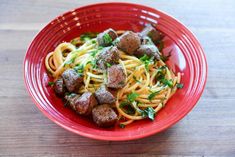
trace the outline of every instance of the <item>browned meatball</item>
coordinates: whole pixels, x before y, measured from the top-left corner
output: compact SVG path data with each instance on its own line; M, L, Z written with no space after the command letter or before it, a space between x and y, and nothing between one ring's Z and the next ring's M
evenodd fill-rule
M93 108L92 113L93 120L98 126L103 127L109 127L114 126L118 118L117 114L115 112L109 105L105 104L101 105L96 106L98 107Z
M84 93L79 97L78 95L74 94L66 97L66 98L69 102L72 109L76 111L78 114L83 115L90 115L91 112L93 108L94 107L98 104L96 100L94 95L90 92L86 92Z
M68 102L69 106L75 111L76 111L76 107L75 100L77 100L80 96L80 95L73 93L69 94L71 95L66 95L65 98Z
M115 89L124 87L125 85L126 76L124 72L124 70L121 65L112 65L111 67L107 69L107 87L111 88L115 88Z
M151 24L147 24L145 28L140 32L140 36L142 37L146 36L150 37L152 41L156 44L157 44L159 40L161 40L163 36L162 35L161 33L154 28Z
M158 60L160 59L160 55L158 49L155 45L141 45L139 49L137 49L137 51L133 54L139 58L145 55L147 55L149 57L154 57L154 59Z
M57 95L59 96L63 96L66 90L65 85L64 87L64 82L62 78L58 78L55 82L54 86L54 90Z
M76 112L82 115L89 115L91 112L94 106L96 106L98 104L96 100L94 95L93 94L89 92L87 92L83 93L75 102L76 106Z
M96 98L99 104L111 104L115 102L116 98L114 96L105 85L102 85L95 93Z
M111 28L106 30L105 31L99 34L98 33L97 39L99 47L100 46L109 46L113 43L111 42L114 41L117 37L117 36L116 32L112 29Z
M115 44L116 44L118 48L127 53L131 55L139 48L140 44L141 43L140 38L137 33L135 33L131 31L128 31L123 34L117 39L116 40Z
M74 69L69 69L65 71L64 71L62 75L63 80L65 84L65 85L69 92L73 92L77 90L81 85L81 84L83 81L83 77L77 73Z
M98 54L97 59L97 64L98 68L103 69L103 70L107 68L109 66L114 65L112 64L117 64L119 61L119 57L120 59L119 55L118 50L116 46L112 46L104 48L100 54Z

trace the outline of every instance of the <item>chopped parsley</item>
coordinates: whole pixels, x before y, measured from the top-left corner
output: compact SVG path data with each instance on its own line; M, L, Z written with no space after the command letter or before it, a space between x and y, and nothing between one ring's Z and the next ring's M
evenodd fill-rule
M128 102L129 101L130 102L134 102L139 95L140 94L136 93L133 92L127 95Z
M98 50L94 50L90 52L91 56L94 57L95 57L98 52Z
M127 105L125 108L125 112L128 114L132 114L131 115L135 114L135 110L131 105Z
M139 59L143 62L150 59L149 58L145 53L144 56L143 56Z
M75 59L75 57L72 58L64 63L64 66L69 65L73 63L74 63Z
M173 86L173 80L172 79L168 80L164 78L160 80L161 83L170 87L171 89Z
M74 69L77 73L82 74L84 70L84 66L83 65L79 65L79 64L75 66Z
M94 32L88 32L80 35L80 40L84 42L85 42L91 39L96 37L98 33Z
M148 97L148 101L149 99L151 101L153 98L154 100L154 97L161 91L154 91L156 92L152 92Z
M134 108L132 107L130 102L128 101L124 101L120 103L120 108L122 108L125 113L130 114L134 114L135 112Z
M182 89L184 85L181 83L177 83L176 87L177 85L177 88Z
M52 87L53 85L54 87L55 82L48 82L48 86Z
M127 95L127 101L124 101L120 103L120 108L123 108L126 113L129 114L134 114L135 113L135 109L132 107L131 102L132 104L135 100L139 95L140 94L135 93L131 93Z
M91 61L91 64L93 69L97 69L97 60L95 59Z
M95 44L96 42L96 40L92 40L92 44Z
M130 103L128 101L124 101L120 103L119 107L122 108L129 105Z
M155 110L151 107L147 107L147 108L143 110L139 110L141 111L141 116L145 118L147 117L152 120L154 120L156 114Z
M104 33L103 38L105 44L110 44L112 41L112 39L108 33Z
M166 72L166 68L168 67L165 66L163 66L159 68L158 67L158 71L156 75L156 79L161 83L165 85L170 87L171 89L173 86L173 80L171 79L169 80L165 78Z
M102 50L104 47L103 46L99 46L98 49L98 50Z
M158 69L156 76L156 79L159 80L163 79L164 78L166 73L166 68L168 67L165 66L163 66L159 68Z
M154 57L148 57L145 53L145 55L140 58L140 60L145 64L145 68L148 72L149 70L149 65L155 62L153 61Z
M125 128L125 125L123 124L119 124L120 129L121 128Z
M107 67L111 67L112 65L111 64L107 62L106 65Z

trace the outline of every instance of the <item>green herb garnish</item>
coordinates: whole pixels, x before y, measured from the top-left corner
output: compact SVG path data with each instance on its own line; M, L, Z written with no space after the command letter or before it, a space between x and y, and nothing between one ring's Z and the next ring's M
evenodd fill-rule
M119 107L122 108L129 105L131 103L127 101L124 101L120 103Z
M173 80L171 79L169 80L165 78L166 72L167 67L165 66L163 66L159 68L158 69L156 76L156 79L161 83L170 87L171 89L173 86Z
M156 92L152 92L148 97L148 100L152 101L151 100L161 91L154 91Z
M127 97L128 101L130 102L134 102L137 97L140 95L137 93L131 92L133 93L128 94Z
M111 64L107 62L106 65L107 67L111 67L112 65Z
M92 40L92 44L96 44L96 40Z
M149 65L155 62L153 61L154 57L148 57L145 53L145 55L140 58L140 60L145 64L145 68L148 72L149 70Z
M93 69L97 69L97 60L95 59L91 61L91 64Z
M164 78L160 80L161 83L170 87L171 89L173 87L173 83L172 79L168 80Z
M80 35L80 40L84 42L85 42L91 39L96 37L98 33L94 32L88 32Z
M123 124L119 124L120 129L121 128L125 128L125 125Z
M48 86L52 87L53 85L54 87L55 82L48 82Z
M103 38L105 44L110 44L112 41L112 39L108 33L104 33Z
M73 63L74 63L75 59L75 57L72 58L64 63L64 66L69 65Z
M79 65L79 64L75 66L74 69L76 72L82 74L84 70L84 66L83 65Z
M101 50L105 47L101 46L100 46L96 49Z
M143 56L139 59L143 62L150 59L149 58L145 53L144 56Z
M177 83L177 88L182 89L184 85L181 83Z
M152 120L154 120L156 114L155 110L151 107L147 107L146 109L142 110L141 111L141 116L145 118L147 117Z
M164 66L161 66L163 67L158 68L156 76L157 81L158 80L160 80L164 78L166 73L166 68L168 67Z
M120 108L123 108L124 112L128 114L134 114L135 112L134 108L132 107L130 102L128 101L124 101L120 103Z
M94 50L90 52L91 56L94 57L95 57L98 52L98 50Z

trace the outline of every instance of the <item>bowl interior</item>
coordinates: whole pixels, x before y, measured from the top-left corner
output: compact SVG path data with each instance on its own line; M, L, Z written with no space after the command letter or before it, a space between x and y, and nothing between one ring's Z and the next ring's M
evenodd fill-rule
M100 4L92 5L76 9L66 13L58 17L45 27L36 37L29 48L25 58L25 80L26 86L35 103L44 114L59 125L69 130L84 136L98 139L109 140L126 140L140 138L160 131L169 127L179 120L189 112L196 103L199 98L204 87L206 76L206 64L204 55L197 41L191 33L181 24L172 18L156 10L139 5L123 3L106 3ZM163 53L167 54L171 51L171 57L167 63L173 71L182 73L182 81L184 88L178 90L174 96L170 99L166 105L157 115L154 121L147 120L137 121L123 129L117 126L113 128L105 129L97 127L89 118L78 116L70 109L63 106L63 103L60 98L56 97L52 88L47 86L48 81L53 80L48 76L44 65L44 61L46 54L54 50L57 45L65 41L69 41L74 38L85 32L100 32L108 28L112 28L116 30L131 30L137 32L141 31L146 23L150 23L157 24L157 29L165 35L164 40L164 45Z

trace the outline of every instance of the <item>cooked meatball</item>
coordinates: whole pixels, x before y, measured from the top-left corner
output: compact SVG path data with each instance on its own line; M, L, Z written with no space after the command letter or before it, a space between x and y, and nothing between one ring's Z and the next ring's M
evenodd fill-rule
M154 59L159 60L160 58L160 56L158 48L154 45L141 45L139 49L137 49L137 51L133 54L139 58L145 55L147 55L149 57L154 57Z
M98 54L97 59L97 64L98 68L103 69L103 70L107 68L109 66L113 64L117 64L119 61L119 57L120 59L119 55L118 50L116 46L112 46L104 48L100 54Z
M93 108L94 107L98 104L96 100L94 95L90 92L86 92L84 93L79 97L78 95L75 95L77 94L71 96L67 96L66 98L69 102L72 109L76 111L78 114L83 115L89 115L91 112Z
M59 96L63 96L66 90L65 85L64 87L64 82L62 78L58 78L55 82L54 86L54 90L57 95Z
M71 95L66 95L65 98L68 102L69 106L75 111L76 111L76 107L75 100L79 98L80 96L80 95L73 93L69 94Z
M74 69L69 69L65 71L64 71L62 75L62 77L64 81L65 85L69 92L73 92L77 90L80 86L83 80L83 77L77 73Z
M162 34L158 31L150 24L146 25L146 26L140 33L141 38L142 37L146 36L150 37L152 41L156 44L158 41L162 39Z
M117 36L116 32L112 29L111 28L106 30L105 31L99 34L98 33L97 39L99 47L100 46L109 46L113 43L111 42L114 41L117 37Z
M128 31L126 32L120 36L115 44L116 44L118 48L127 53L131 55L139 48L140 44L141 43L140 38L137 33L135 33L131 31Z
M95 93L96 98L99 104L111 104L115 102L116 98L114 96L105 85L102 85Z
M109 105L105 104L101 105L96 106L98 107L93 108L92 113L93 120L98 126L103 127L109 127L114 126L118 118L117 114L115 112Z
M125 76L124 70L121 65L112 65L111 67L107 69L107 87L112 88L121 88L125 86L126 74Z

